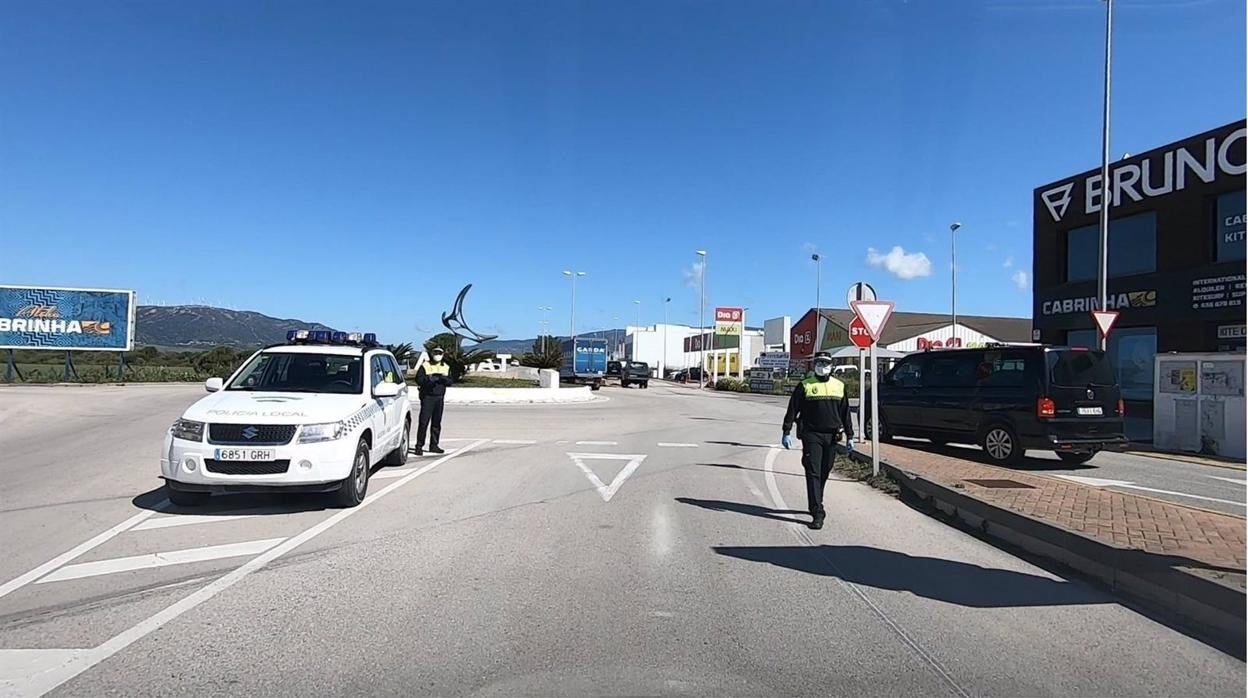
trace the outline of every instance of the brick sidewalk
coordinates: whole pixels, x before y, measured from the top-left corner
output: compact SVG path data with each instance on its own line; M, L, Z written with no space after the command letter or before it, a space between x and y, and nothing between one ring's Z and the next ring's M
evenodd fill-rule
M1157 554L1182 557L1212 568L1243 572L1245 568L1246 523L1243 518L1211 512L1138 495L1126 494L1021 470L998 467L921 450L885 444L881 450L881 459L896 467L985 502L1083 535L1123 549L1135 549ZM973 483L968 480L1009 480L1024 486L991 487ZM859 450L870 455L871 443L862 443Z

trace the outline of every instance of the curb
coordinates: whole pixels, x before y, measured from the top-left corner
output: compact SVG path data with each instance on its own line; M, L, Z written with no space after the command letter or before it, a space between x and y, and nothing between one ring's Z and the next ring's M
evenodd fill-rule
M904 495L909 495L958 520L986 536L1045 559L1061 564L1099 582L1119 594L1204 635L1238 658L1245 657L1245 591L1215 579L1216 571L1170 566L1158 560L1156 555L1139 550L1120 548L1043 521L993 505L882 461L880 469L899 485ZM870 463L870 457L856 452L852 457Z

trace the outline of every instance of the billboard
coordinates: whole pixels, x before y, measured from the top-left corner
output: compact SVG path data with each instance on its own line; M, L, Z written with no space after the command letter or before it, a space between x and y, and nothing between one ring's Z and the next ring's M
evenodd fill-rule
M130 351L133 347L136 305L136 292L129 290L60 288L52 287L0 286L0 349L41 349L87 351Z
M743 312L742 308L727 307L717 307L715 310L715 334L726 336L739 336L742 334L743 322Z
M769 319L764 322L764 344L768 346L783 346L787 351L789 338L791 331L791 319L788 315L775 318Z

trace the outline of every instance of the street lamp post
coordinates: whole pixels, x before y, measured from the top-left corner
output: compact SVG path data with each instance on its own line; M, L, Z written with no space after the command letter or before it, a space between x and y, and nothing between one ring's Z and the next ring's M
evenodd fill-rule
M816 310L817 318L821 310L821 255L816 253L811 255L811 259L816 263L817 274L816 293Z
M1101 180L1101 202L1099 222L1098 269L1098 288L1099 310L1107 310L1107 279L1109 216L1109 211L1112 201L1112 193L1109 182L1110 134L1111 100L1111 73L1113 0L1105 0L1106 5L1105 46L1103 95L1103 118ZM1107 337L1099 332L1099 348L1104 352L1107 347Z
M664 301L664 322L662 359L659 374L660 379L665 378L666 372L666 353L668 337L667 338L668 310L671 298L667 296Z
M539 324L539 328L541 340L540 341L541 351L544 355L546 352L546 348L545 339L548 332L547 328L548 324L547 313L553 308L550 306L539 306L538 310L542 312L542 319Z
M571 280L571 301L570 324L570 339L574 341L576 337L575 326L576 277L582 277L586 276L586 272L582 271L563 270L563 275L568 276Z
M952 320L950 346L956 345L957 331L956 288L957 267L956 262L956 232L963 225L959 222L955 222L950 225L952 258L951 269L951 312Z
M699 352L700 356L699 377L699 388L705 385L705 322L704 318L705 308L705 283L707 271L707 250L695 250L696 254L701 258L700 262L701 266L700 271L700 298L699 313L700 323Z

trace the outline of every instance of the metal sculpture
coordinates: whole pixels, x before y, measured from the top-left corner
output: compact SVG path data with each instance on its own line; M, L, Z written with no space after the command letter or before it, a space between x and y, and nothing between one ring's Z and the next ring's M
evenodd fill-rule
M467 284L459 293L454 303L451 313L443 313L441 317L444 326L458 337L480 343L497 338L498 335L483 335L471 329L467 324L463 314L463 304L466 296L473 284Z

